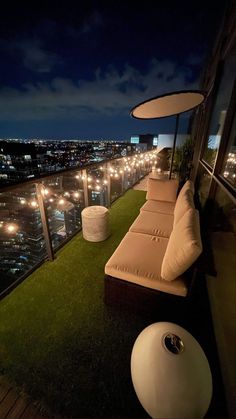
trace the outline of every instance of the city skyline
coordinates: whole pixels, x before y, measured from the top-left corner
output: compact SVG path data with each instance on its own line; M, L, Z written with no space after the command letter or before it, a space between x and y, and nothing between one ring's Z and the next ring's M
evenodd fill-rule
M158 5L153 2L133 7L132 1L122 5L115 2L87 2L81 6L72 2L66 6L41 5L37 2L32 6L17 5L13 14L9 6L4 5L0 40L2 60L0 83L0 138L41 138L74 139L99 138L119 140L127 140L133 134L152 132L159 133L170 133L174 131L174 118L149 121L134 121L129 115L130 109L137 103L150 97L170 91L197 88L202 65L218 28L221 11L219 6L208 0L202 8L202 2L169 2L164 5ZM179 132L186 132L189 114L181 115ZM201 23L207 21L207 26Z

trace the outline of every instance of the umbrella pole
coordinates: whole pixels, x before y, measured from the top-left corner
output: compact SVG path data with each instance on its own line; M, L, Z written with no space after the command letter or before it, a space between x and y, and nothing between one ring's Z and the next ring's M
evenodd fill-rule
M172 170L174 157L175 151L176 142L178 129L179 123L179 114L177 114L176 117L175 131L173 145L171 160L170 167L169 175L169 179L171 179Z

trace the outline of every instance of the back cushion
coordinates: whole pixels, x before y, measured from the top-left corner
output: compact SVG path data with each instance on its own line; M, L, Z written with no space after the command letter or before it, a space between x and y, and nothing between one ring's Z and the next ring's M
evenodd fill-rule
M194 262L202 252L202 245L200 233L199 216L198 211L194 209L189 209L183 216L176 226L172 230L162 264L161 273L162 278L168 281L171 281L175 279L187 270Z
M187 180L182 187L179 193L180 196L183 192L184 194L186 190L192 190L190 191L194 194L195 191L194 184L191 180Z
M182 193L178 195L175 206L174 211L174 225L176 225L182 217L189 209L193 209L195 208L194 204L193 195L192 191L188 189L189 190L186 190Z
M146 199L149 200L158 200L162 201L175 202L176 200L178 185L178 181L176 180L167 180L153 179L149 178L148 180L147 187L147 192Z

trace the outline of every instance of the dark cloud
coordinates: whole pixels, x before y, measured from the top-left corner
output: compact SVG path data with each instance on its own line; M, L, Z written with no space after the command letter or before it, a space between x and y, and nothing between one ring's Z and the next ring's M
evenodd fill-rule
M19 68L23 66L26 69L36 73L50 73L56 65L58 65L61 61L58 55L51 51L47 50L44 46L42 41L38 39L20 39L22 40L11 41L1 40L0 45L2 50L8 51L11 56L17 57L17 64Z
M180 69L172 61L161 61L156 59L152 59L145 74L131 66L127 65L120 72L111 66L108 71L102 73L99 68L94 75L93 80L80 79L76 81L58 77L51 80L51 82L31 83L26 84L20 89L6 87L1 89L0 110L0 120L39 120L55 118L75 118L79 119L90 118L95 114L108 115L128 114L129 110L138 102L150 97L170 91L179 90L196 87L196 81L189 84L188 77L189 70L185 73Z

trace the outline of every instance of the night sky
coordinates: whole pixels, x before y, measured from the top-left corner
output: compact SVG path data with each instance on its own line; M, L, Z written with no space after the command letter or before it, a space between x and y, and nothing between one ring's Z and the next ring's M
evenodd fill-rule
M128 139L132 134L147 133L171 133L174 129L173 118L150 121L133 120L129 115L130 109L139 102L154 96L175 90L198 88L201 69L212 46L223 14L224 3L211 0L200 1L144 1L140 2L122 1L79 1L73 2L33 2L29 5L23 2L10 3L1 6L0 45L1 54L0 77L0 138L107 139ZM187 114L181 117L180 131L184 132L187 125Z

